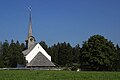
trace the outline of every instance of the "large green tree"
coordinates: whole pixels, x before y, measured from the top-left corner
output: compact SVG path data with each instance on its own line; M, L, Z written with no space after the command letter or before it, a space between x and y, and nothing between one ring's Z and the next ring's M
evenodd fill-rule
M104 38L103 36L99 35L93 35L95 36L91 36L88 40L89 41L85 41L82 47L81 53L82 52L80 57L81 69L86 70L94 70L107 71L114 70L114 64L116 52L116 48L115 48L113 43L110 41Z

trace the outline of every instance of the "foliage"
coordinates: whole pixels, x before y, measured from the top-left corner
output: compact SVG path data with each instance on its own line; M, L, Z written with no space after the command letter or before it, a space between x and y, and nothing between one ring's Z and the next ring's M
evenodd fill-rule
M42 41L40 42L41 46L48 52L49 55L50 53L52 60L56 66L64 66L68 67L72 66L73 63L78 63L79 61L80 49L79 44L74 47L71 46L70 43L66 43L66 42L54 44L53 46L49 47L48 47L44 41Z
M48 48L48 47L46 43L44 42L46 41L42 41L39 43L47 52Z
M84 72L68 71L52 71L48 70L50 71L33 70L0 70L0 80L119 80L120 78L120 72Z
M116 53L115 59L116 59L114 63L114 66L116 71L120 71L120 49L118 45L116 45L116 50L117 48Z
M114 65L115 57L114 57L116 53L116 50L112 42L110 41L109 41L102 36L100 35L95 35L91 37L87 40L89 41L85 41L82 48L82 51L80 59L81 64L81 68L85 70L98 70L103 71L114 70L114 66L113 68Z
M57 65L64 66L68 66L72 65L72 48L70 44L68 43L64 43L66 42L62 43L57 43L59 44L52 46L53 47L49 48L50 53L51 52L52 59Z
M22 50L21 46L18 41L15 43L14 43L13 39L10 44L9 44L7 40L3 43L2 48L2 53L0 57L2 64L1 63L0 67L17 67L17 64L24 65L25 65L25 59L23 53L22 55Z
M44 42L46 41L41 41L40 44L48 53L51 57L52 58L52 62L57 66L67 67L68 68L72 70L77 70L75 69L80 68L82 70L89 70L94 71L92 70L103 71L120 71L120 49L119 45L116 45L116 48L112 42L104 38L103 36L99 35L93 35L95 36L91 36L88 40L83 43L82 47L81 49L79 44L78 44L74 47L71 46L70 43L63 42L61 43L58 42L58 43L51 46L49 46ZM4 43L0 42L0 67L17 67L18 63L20 65L25 65L26 63L24 56L22 53L22 51L26 49L25 44L23 43L20 44L19 41L14 42L12 39L10 44L6 39Z
M80 68L77 66L72 66L71 69L71 71L76 71Z
M73 53L72 57L73 55L73 63L78 63L79 62L79 58L81 53L81 50L79 44L77 45L74 47L73 46L73 50L72 55Z

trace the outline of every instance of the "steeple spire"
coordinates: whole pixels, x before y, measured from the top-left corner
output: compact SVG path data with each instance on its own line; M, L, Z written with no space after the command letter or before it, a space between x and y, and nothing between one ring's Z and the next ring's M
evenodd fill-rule
M30 48L31 46L35 44L35 38L33 37L32 30L32 22L31 9L31 5L29 8L29 23L28 27L29 27L28 31L28 35L26 41L26 48Z
M31 17L32 19L31 14L31 5L29 8L29 26L28 37L33 36L32 33L32 21Z

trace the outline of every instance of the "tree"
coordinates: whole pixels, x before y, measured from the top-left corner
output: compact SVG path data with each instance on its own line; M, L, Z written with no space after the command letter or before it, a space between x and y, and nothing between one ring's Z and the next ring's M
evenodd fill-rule
M0 42L0 55L3 54L2 49L2 42Z
M71 66L72 64L72 48L70 44L68 42L67 45L64 41L64 43L58 44L58 64L62 66Z
M17 47L16 51L17 57L16 55L17 59L17 64L25 66L26 65L26 61L24 56L22 52L25 48L25 46L23 42L20 46L20 44L18 40L16 43L16 49Z
M2 43L3 42L0 42L0 67L4 67L4 63L3 56L3 51L2 48L3 50Z
M50 53L52 61L53 61L56 66L58 66L58 47L57 49L58 46L54 44L54 45L48 48L48 52Z
M44 42L46 41L42 41L39 43L47 52L48 48L48 47L46 43Z
M8 55L9 59L9 65L7 66L12 67L16 67L17 65L17 58L18 60L17 55L19 54L18 51L19 47L18 49L17 47L13 40L12 39L9 47L9 57Z
M100 35L93 35L95 36L91 36L88 40L89 41L85 41L82 47L80 61L81 65L81 69L86 70L94 70L105 71L114 70L114 67L113 67L115 59L114 57L116 53L116 50L112 42L110 41L109 41L102 36Z
M80 48L79 44L77 45L73 48L73 53L72 51L73 55L72 58L73 56L73 63L78 63L79 62L79 58L81 51L80 53Z
M2 59L4 60L3 64L4 62L4 67L8 67L10 61L9 60L9 56L8 58L9 54L9 44L7 40L6 39L2 46L3 54L2 56L4 57Z
M120 71L120 48L118 44L116 46L117 51L116 49L116 54L115 59L114 66L116 70L116 71Z
M5 65L1 66L0 67L17 67L17 64L24 65L25 65L25 61L26 62L23 54L22 53L22 49L23 49L20 44L18 40L15 44L13 40L11 40L10 46L7 40L3 43L2 47L2 50L3 54L2 55L2 59L4 64Z
M22 44L20 45L23 52L26 48L26 47L24 43L20 43Z

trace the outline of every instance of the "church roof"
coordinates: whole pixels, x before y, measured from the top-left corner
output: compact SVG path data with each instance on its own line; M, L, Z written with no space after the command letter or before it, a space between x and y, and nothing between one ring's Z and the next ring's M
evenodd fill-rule
M46 67L44 66L48 67L52 67L50 66L54 67L55 65L47 58L40 52L32 59L32 61L31 62L27 64L27 67L31 66L32 67Z

